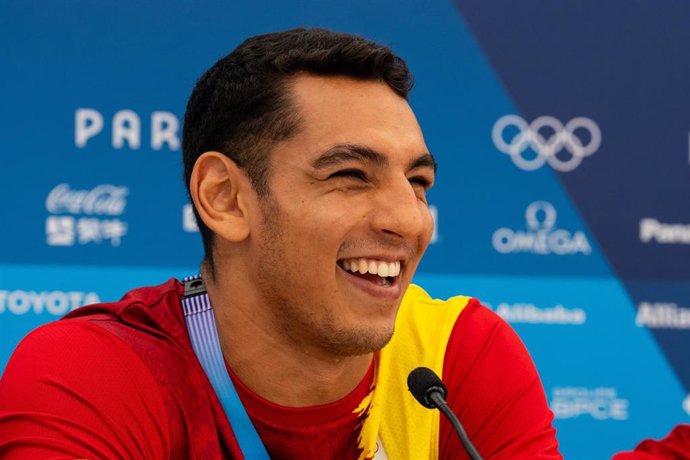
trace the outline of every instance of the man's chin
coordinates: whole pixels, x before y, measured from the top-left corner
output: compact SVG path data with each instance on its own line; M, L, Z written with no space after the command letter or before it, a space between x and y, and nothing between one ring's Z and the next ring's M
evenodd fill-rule
M392 327L386 331L382 331L382 329L361 331L352 331L336 333L331 339L327 345L331 353L339 356L346 357L365 355L379 351L389 343L393 335L394 331Z

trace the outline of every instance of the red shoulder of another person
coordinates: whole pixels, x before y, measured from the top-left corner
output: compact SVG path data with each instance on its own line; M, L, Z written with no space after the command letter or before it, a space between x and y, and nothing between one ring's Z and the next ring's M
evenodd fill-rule
M690 458L690 425L686 424L679 424L664 438L660 440L648 439L643 441L632 451L619 453L613 456L613 460L642 460L665 459L683 459Z

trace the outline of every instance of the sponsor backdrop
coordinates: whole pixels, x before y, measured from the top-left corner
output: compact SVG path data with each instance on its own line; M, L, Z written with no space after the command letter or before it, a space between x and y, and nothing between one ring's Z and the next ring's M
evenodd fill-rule
M686 64L690 34L690 4L677 1L547 2L498 0L323 2L304 0L297 2L86 2L4 2L0 8L0 51L3 62L0 121L3 178L0 189L5 204L0 226L0 371L19 340L33 328L87 303L117 299L129 288L195 272L201 256L200 240L181 180L180 126L187 97L198 75L249 35L298 26L322 26L361 34L389 45L408 60L418 82L410 100L440 165L437 186L430 195L437 224L434 240L415 280L434 296L475 295L514 326L529 348L542 375L564 455L569 459L604 459L617 450L630 449L643 437L660 437L676 424L690 420L690 205L690 67Z

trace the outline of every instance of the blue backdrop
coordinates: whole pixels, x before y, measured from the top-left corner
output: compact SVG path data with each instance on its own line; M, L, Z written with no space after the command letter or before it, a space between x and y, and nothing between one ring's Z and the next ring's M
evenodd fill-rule
M430 195L437 221L436 235L415 280L435 296L475 295L511 323L529 347L541 374L556 421L562 451L568 459L605 459L617 450L630 449L643 437L661 437L675 424L690 420L690 206L690 68L688 64L690 4L681 1L541 2L537 0L358 1L325 3L320 1L92 2L9 2L0 5L1 137L4 208L0 222L0 371L19 340L33 328L86 303L117 299L130 288L196 272L202 249L181 181L180 127L186 100L198 75L248 36L298 26L319 26L357 33L392 46L410 65L418 82L410 100L440 166L437 185Z

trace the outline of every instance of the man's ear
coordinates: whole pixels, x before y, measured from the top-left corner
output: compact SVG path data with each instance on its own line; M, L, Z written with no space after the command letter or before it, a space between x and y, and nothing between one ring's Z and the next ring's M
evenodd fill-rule
M212 151L203 153L196 161L190 180L190 195L199 214L204 223L220 238L233 242L238 242L247 238L250 232L249 217L248 195L254 193L249 179L233 160L219 152Z

